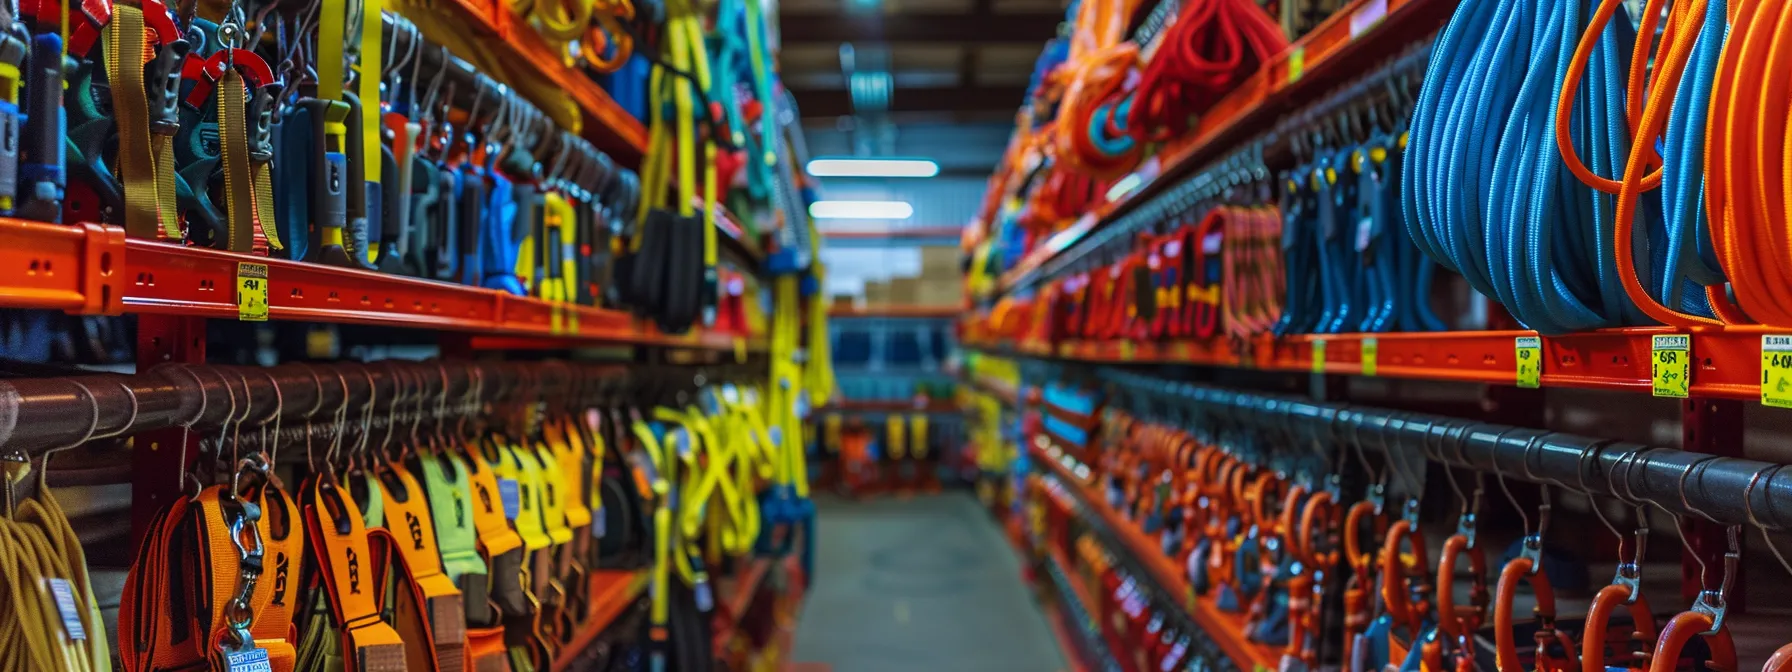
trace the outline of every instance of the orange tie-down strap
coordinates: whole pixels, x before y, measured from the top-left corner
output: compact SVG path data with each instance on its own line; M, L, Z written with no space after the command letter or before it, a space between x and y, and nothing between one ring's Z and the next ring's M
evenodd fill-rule
M223 640L225 606L235 595L241 572L240 553L232 539L223 486L211 486L190 499L181 496L154 520L127 578L119 619L120 633L131 637L120 653L127 671L206 669L213 665L213 644ZM261 615L261 581L251 596L253 614ZM289 645L284 661L286 671L291 669L292 658Z
M401 464L389 463L380 472L386 517L386 529L371 532L384 534L397 552L401 580L410 590L399 590L399 626L404 632L409 658L428 656L434 664L428 669L457 672L464 668L465 645L465 614L460 591L444 572L426 496L421 485Z
M204 634L194 632L189 600L204 590L188 583L199 578L184 571L180 559L193 522L189 514L190 499L182 495L157 514L151 522L126 579L118 617L121 661L126 672L188 668L203 664L206 659Z
M381 620L377 601L384 588L369 543L361 512L351 497L327 477L315 477L306 484L301 497L305 532L333 623L342 634L343 658L347 669L365 672L399 672L408 670L404 642L394 628Z
M261 535L263 540L263 572L253 597L255 609L251 632L257 645L268 652L270 665L275 672L291 672L295 665L298 634L294 626L295 605L300 601L297 590L301 567L305 558L304 527L297 502L279 486L269 483L252 492L251 498L262 507Z

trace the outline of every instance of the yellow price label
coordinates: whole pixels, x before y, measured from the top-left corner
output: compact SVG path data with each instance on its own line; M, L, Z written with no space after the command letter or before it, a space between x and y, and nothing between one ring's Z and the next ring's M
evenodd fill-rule
M1074 350L1074 343L1070 342L1061 342L1057 348L1057 356L1061 358L1069 358Z
M1762 340L1762 365L1761 404L1768 406L1792 409L1792 336L1776 335L1763 335Z
M1130 341L1121 341L1118 348L1119 358L1123 361L1133 361L1136 357L1136 347L1134 343Z
M1653 395L1659 397L1686 398L1690 396L1690 335L1665 334L1652 336L1651 374Z
M550 333L554 335L561 335L565 332L563 324L563 312L562 307L558 304L550 304Z
M1540 337L1516 337L1515 342L1516 366L1516 385L1521 388L1539 388L1543 364L1541 341Z
M1374 337L1363 338L1361 345L1362 375L1367 376L1377 376L1378 362L1378 338Z
M1304 47L1296 47L1290 53L1288 59L1288 68L1287 83L1293 83L1298 81L1304 76L1305 62L1305 51Z
M745 363L748 356L748 349L747 338L737 336L732 339L732 345L735 359L737 363Z
M237 304L239 321L267 321L269 317L269 267L266 263L246 262L239 262L237 272Z
M1316 373L1324 373L1326 361L1326 355L1327 341L1323 340L1316 340L1312 342L1311 372Z

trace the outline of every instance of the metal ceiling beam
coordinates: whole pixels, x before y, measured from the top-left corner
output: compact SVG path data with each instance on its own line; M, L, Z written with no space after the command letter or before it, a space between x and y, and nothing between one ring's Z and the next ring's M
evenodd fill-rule
M980 87L948 87L898 88L893 93L889 112L893 114L932 113L938 112L949 113L1004 112L1010 115L1022 105L1025 94L1025 86L984 86ZM844 89L792 89L803 117L834 117L851 115L853 111L850 92Z
M1062 13L998 14L980 21L974 14L939 13L856 16L831 14L815 15L797 14L780 16L780 36L785 44L812 43L878 42L903 43L1000 44L1006 43L1039 44L1055 36L1064 17Z

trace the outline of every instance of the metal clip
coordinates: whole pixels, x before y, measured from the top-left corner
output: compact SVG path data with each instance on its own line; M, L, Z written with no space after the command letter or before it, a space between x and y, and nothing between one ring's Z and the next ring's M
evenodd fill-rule
M273 160L273 145L271 137L276 105L275 96L281 86L277 83L271 83L256 88L252 92L247 113L252 126L249 135L249 155L252 162L264 164Z
M183 75L183 67L191 45L186 39L175 39L159 46L155 55L146 67L145 86L149 101L150 129L155 135L172 136L177 134L180 126L179 115L180 94Z

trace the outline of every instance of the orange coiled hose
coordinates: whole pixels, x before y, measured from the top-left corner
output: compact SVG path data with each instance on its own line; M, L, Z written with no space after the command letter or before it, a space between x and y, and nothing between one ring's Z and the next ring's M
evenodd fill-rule
M1570 113L1592 49L1619 5L1620 0L1604 0L1579 43L1559 97L1555 132L1558 146L1568 169L1585 183L1598 190L1616 194L1615 243L1618 276L1628 298L1650 318L1675 326L1717 326L1724 321L1682 312L1658 303L1641 284L1632 249L1641 194L1662 184L1661 156L1654 150L1656 139L1663 134L1672 104L1698 36L1707 7L1707 0L1697 0L1674 8L1653 59L1646 58L1649 41L1661 11L1661 0L1651 0L1645 9L1634 54L1629 72L1626 110L1634 133L1623 175L1616 181L1593 174L1581 161L1572 144L1569 125ZM1715 312L1727 319L1734 317L1720 287L1706 289ZM1713 214L1713 239L1717 241L1717 217ZM1654 75L1647 74L1643 68L1653 61ZM1733 273L1731 262L1724 262L1726 272ZM1645 95L1643 80L1652 77ZM1737 41L1733 34L1725 55Z
M1783 36L1792 33L1792 14L1783 2L1741 0L1731 7L1731 31L1721 56L1713 92L1711 120L1706 154L1708 214L1713 224L1713 240L1740 307L1751 318L1770 325L1792 325L1792 244L1787 233L1787 150L1792 133L1788 133L1787 102L1792 96L1786 73L1792 73L1792 43Z

